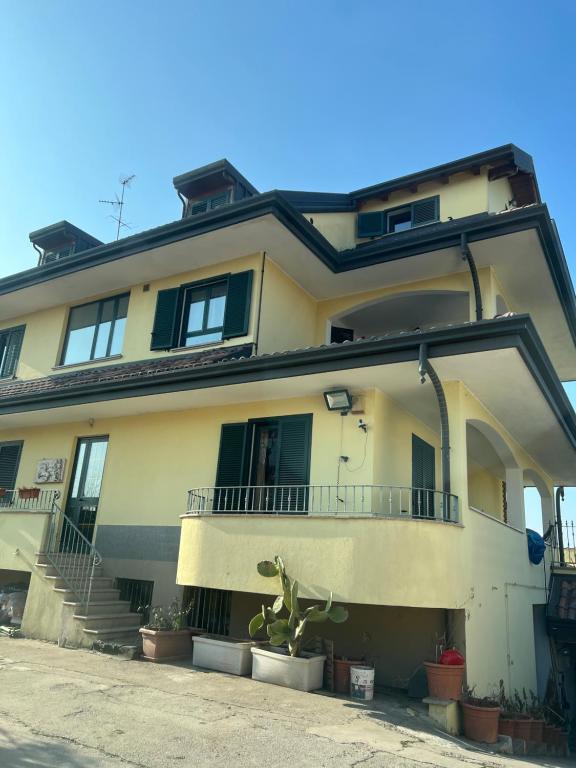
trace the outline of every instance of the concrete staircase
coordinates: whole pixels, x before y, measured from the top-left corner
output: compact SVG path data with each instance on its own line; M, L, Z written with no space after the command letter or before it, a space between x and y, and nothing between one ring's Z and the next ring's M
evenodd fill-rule
M119 590L114 587L114 578L104 575L102 564L95 567L89 604L79 598L73 587L79 586L75 576L82 564L83 555L58 555L58 571L49 561L45 554L37 553L36 572L42 576L43 580L60 599L63 611L63 623L67 625L66 636L68 640L67 644L91 648L96 640L119 645L138 645L140 638L138 631L142 624L141 615L131 611L129 601L119 600ZM66 622L66 616L71 617L72 622Z

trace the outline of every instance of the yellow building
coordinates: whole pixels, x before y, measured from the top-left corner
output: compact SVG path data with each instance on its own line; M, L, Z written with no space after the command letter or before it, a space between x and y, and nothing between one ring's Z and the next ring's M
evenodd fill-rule
M553 487L575 484L576 419L560 381L576 378L576 318L574 293L556 229L540 197L531 158L512 144L350 193L258 192L228 161L221 161L173 179L184 208L178 221L105 245L65 221L29 235L41 258L38 267L0 280L0 582L30 585L22 627L28 635L88 647L96 639L128 639L139 625L138 604L164 603L184 589L194 604L191 621L211 631L246 636L248 621L274 586L257 575L256 562L280 554L307 598L333 597L350 608L349 622L321 628L339 654L373 660L379 683L403 686L446 636L466 653L468 683L488 692L502 678L508 688L537 688L536 638L546 597L546 564L532 565L527 556L523 488L535 485L541 496L544 529L553 521Z

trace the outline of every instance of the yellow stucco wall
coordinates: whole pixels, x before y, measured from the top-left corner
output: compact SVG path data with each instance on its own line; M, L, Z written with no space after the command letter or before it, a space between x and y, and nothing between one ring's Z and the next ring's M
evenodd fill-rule
M364 201L359 210L365 212L385 210L402 206L426 198L438 195L440 199L440 220L447 221L449 217L458 218L487 211L501 211L511 196L508 180L504 179L493 182L488 182L488 172L485 167L477 177L469 173L461 173L450 176L449 183L443 184L436 181L419 185L417 192L412 193L407 190L399 190L390 194L387 200L376 198ZM356 212L348 213L305 213L306 218L311 219L319 231L339 250L350 248L363 241L356 238Z
M252 342L258 310L260 255L256 254L207 268L199 269L149 283L149 290L145 291L142 284L131 287L128 312L121 358L112 362L125 362L177 354L181 352L150 351L151 335L158 291L187 283L233 272L254 269L254 275L249 334L245 337L220 342L221 347ZM0 329L25 324L26 328L17 374L18 378L27 379L48 375L58 371L76 370L110 364L106 361L59 367L60 358L66 330L69 307L65 305L21 316L0 323ZM100 295L88 297L72 307L105 297ZM194 351L190 347L186 352Z
M475 463L471 462L468 469L468 491L469 505L499 519L503 519L503 502L502 481L484 468Z
M258 353L270 353L314 345L316 320L317 303L310 295L279 268L269 257L265 262L258 348Z

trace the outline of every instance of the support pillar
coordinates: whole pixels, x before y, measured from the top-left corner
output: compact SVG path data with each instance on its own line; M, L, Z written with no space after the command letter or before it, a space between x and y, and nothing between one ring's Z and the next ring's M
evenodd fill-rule
M524 490L523 473L522 468L506 468L506 486L507 504L508 524L521 531L525 530Z

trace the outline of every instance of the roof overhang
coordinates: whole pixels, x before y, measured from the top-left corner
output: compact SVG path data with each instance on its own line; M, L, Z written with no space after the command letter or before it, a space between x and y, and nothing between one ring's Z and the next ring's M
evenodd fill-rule
M0 428L4 429L44 424L144 414L156 411L183 410L237 403L276 400L315 395L335 386L346 386L353 390L376 388L383 390L433 429L438 429L438 408L432 387L424 388L419 384L418 359L421 343L427 344L429 355L442 381L459 380L469 389L557 484L576 485L576 415L552 367L532 322L528 316L517 316L435 330L284 353L232 360L227 362L103 385L93 382L57 393L16 397L0 403Z
M377 285L395 285L468 270L461 252L461 240L464 235L479 267L494 265L503 287L519 308L532 314L562 380L576 379L576 299L565 258L554 224L545 205L534 205L497 214L479 214L386 236L352 250L338 251L280 193L270 192L77 254L0 280L0 321L29 312L80 300L262 251L318 300L371 290Z

